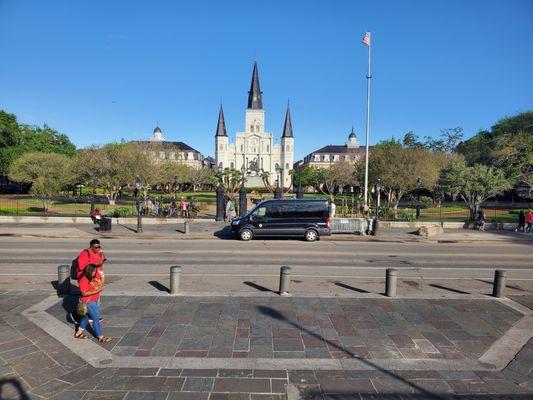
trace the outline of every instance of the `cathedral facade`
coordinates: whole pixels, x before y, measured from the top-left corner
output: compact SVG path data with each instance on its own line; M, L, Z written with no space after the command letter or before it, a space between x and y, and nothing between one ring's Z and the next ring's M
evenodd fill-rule
M291 177L289 173L293 166L294 158L294 140L291 121L290 109L287 107L284 126L280 141L276 143L272 132L265 131L265 113L262 102L262 93L260 88L257 63L255 61L250 89L248 96L248 104L245 113L245 121L244 130L236 133L235 142L231 144L227 134L222 105L220 108L215 139L216 150L215 151L216 165L218 169L232 168L245 172L247 187L264 185L261 176L266 171L269 175L269 180L272 185L278 184L287 188L291 186Z

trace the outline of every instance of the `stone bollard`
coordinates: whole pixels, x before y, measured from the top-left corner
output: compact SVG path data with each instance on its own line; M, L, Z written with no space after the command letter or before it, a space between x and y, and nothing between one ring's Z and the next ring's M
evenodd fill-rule
M496 269L495 272L493 286L493 291L492 295L497 298L505 297L504 296L504 291L506 284L506 280L507 274L506 270L500 269Z
M385 293L387 297L396 297L397 277L397 270L393 268L387 268L386 271L386 289Z
M181 271L181 266L171 266L170 269L170 294L173 295L177 295L179 292L180 281Z
M279 295L286 296L290 295L289 294L289 289L290 279L291 267L287 266L282 266L280 270Z
M59 265L58 268L58 283L57 290L58 294L68 294L70 291L70 265Z
M189 223L190 222L186 221L184 223L184 228L183 230L184 234L189 234Z

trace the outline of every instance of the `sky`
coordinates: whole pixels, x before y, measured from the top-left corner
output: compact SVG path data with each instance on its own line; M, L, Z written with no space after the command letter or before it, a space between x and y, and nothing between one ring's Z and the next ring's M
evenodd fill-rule
M229 137L244 129L244 116L254 59L258 62L267 128L278 141L282 131L287 103L290 99L296 160L328 144L344 144L352 127L363 145L365 130L367 48L360 43L366 31L372 31L372 75L370 144L412 131L419 136L437 137L444 128L463 127L466 138L491 127L498 119L533 108L533 0L449 0L445 1L411 0L370 0L172 1L100 0L82 1L0 0L0 109L16 114L20 122L49 126L67 135L78 147L124 140L147 140L158 123L167 140L183 141L206 155L214 155L214 139L219 106L223 104Z

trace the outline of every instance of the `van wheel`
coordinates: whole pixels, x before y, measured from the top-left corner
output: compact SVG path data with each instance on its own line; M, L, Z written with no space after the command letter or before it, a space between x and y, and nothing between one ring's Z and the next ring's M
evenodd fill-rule
M252 239L253 237L253 232L249 229L244 229L240 231L239 236L242 241L248 241Z
M317 231L313 229L310 229L306 231L304 237L306 241L311 242L315 241L317 240L319 236Z

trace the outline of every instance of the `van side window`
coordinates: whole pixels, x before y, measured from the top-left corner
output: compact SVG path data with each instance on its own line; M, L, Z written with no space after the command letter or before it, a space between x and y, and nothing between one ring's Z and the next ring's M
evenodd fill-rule
M266 207L260 207L252 213L253 220L254 219L260 219L265 217L266 213Z

